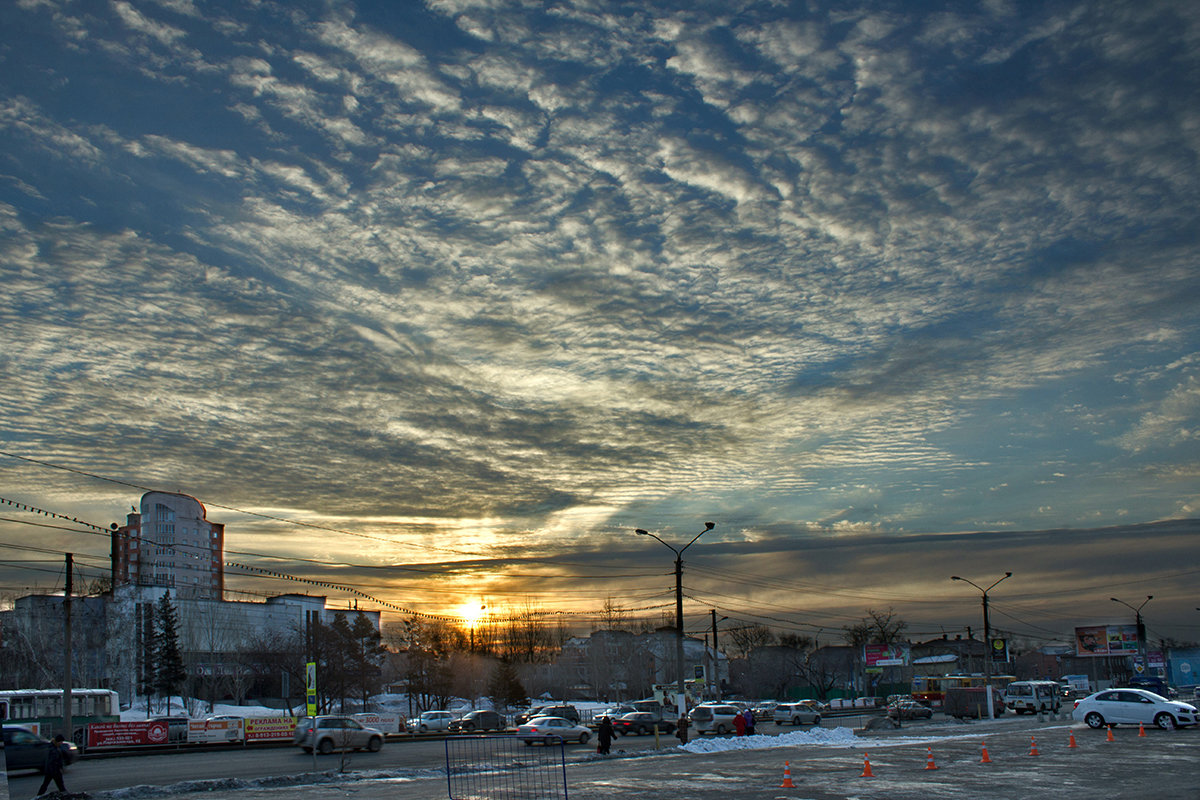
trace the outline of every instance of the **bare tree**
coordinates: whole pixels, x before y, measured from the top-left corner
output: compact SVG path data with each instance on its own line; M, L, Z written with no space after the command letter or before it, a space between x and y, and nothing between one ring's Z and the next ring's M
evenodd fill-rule
M771 630L765 626L760 624L730 628L726 633L727 639L731 641L733 645L732 649L742 657L747 658L757 648L768 646L774 642L775 637Z

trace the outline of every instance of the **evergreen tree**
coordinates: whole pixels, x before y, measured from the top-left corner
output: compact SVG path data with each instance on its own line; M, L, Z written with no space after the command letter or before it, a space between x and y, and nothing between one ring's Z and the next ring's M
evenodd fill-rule
M156 671L155 644L156 639L154 606L148 603L139 603L138 608L140 612L137 663L137 693L147 697L147 709L150 709L150 699L155 691L155 675Z
M492 700L497 709L505 709L511 706L523 704L527 698L527 693L520 681L515 668L510 661L500 661L496 666L488 682L488 695Z
M364 614L358 613L350 630L353 647L350 656L350 671L354 678L355 686L361 697L362 710L366 711L369 698L373 691L378 689L382 658L387 651L381 642L381 634Z
M187 676L179 646L178 631L179 622L178 611L167 591L160 599L155 612L154 641L154 689L166 698L169 712L169 700L182 686Z

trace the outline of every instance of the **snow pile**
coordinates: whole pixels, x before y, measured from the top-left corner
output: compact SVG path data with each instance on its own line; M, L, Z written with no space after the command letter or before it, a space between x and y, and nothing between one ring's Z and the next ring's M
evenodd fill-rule
M852 747L861 744L861 740L855 735L851 728L815 728L776 735L759 735L723 738L697 738L684 745L678 746L680 750L692 753L709 753L739 750L752 750L802 746Z

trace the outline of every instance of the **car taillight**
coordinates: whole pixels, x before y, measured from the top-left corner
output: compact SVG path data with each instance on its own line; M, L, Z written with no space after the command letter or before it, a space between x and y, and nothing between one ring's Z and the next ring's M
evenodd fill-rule
M1079 702L1080 701L1076 700L1073 705L1073 709L1077 709Z

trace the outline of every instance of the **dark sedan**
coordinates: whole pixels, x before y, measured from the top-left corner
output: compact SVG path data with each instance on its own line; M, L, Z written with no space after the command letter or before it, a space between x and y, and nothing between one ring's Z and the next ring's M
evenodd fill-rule
M54 743L22 726L3 726L4 753L8 771L30 769L42 771L48 750L53 747ZM64 741L60 746L63 754L64 766L77 761L79 751L75 744Z
M618 733L624 735L639 735L652 733L657 725L659 733L670 734L675 730L675 724L656 715L648 712L632 712L624 715L613 721L614 730Z

